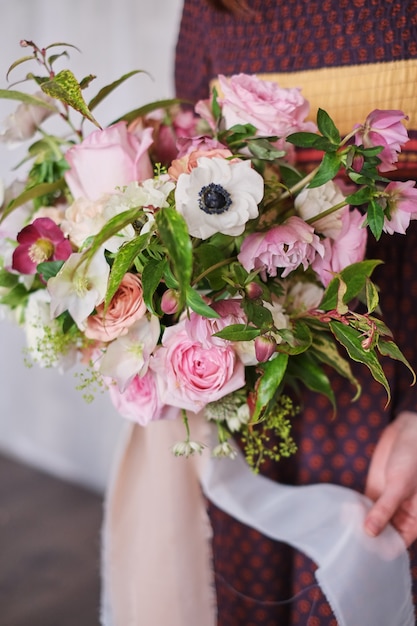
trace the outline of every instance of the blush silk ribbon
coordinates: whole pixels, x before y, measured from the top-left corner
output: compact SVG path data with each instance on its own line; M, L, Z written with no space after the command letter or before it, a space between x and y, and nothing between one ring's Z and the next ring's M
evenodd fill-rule
M363 529L363 521L370 504L368 499L353 490L330 484L319 484L304 486L289 486L280 484L253 473L240 454L236 459L211 459L207 464L201 479L203 490L208 498L218 507L236 519L275 540L285 542L310 557L318 566L315 576L333 611L339 626L411 626L415 625L411 591L411 578L408 554L400 535L390 526L377 538L368 537Z

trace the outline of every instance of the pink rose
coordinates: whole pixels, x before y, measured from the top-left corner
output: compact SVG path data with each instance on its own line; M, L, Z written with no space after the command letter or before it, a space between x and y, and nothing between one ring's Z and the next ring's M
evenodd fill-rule
M152 129L144 129L141 139L127 130L126 122L120 122L103 130L94 131L80 144L69 149L65 156L71 168L65 175L66 181L74 198L83 197L93 201L98 199L103 193L111 193L118 187L124 186L135 181L140 181L153 177L153 168L147 151L152 143Z
M273 81L262 80L253 75L239 74L232 76L229 80L224 76L219 76L219 82L223 97L219 99L226 128L229 128L237 124L245 124L249 123L256 127L258 134L267 135L275 135L282 139L295 131L315 131L316 127L314 123L305 121L309 113L309 103L301 94L300 88L282 88Z
M368 115L363 126L358 126L358 130L355 136L355 143L360 146L362 143L365 148L369 148L380 146L384 149L377 157L382 160L379 168L381 172L385 172L397 169L394 164L398 161L398 154L401 150L401 146L407 142L408 138L408 133L402 122L408 118L401 110L382 110L376 109Z
M313 262L312 267L319 277L323 285L327 286L333 277L333 273L338 273L349 265L363 260L365 257L365 253L367 238L367 229L362 227L364 219L360 212L356 209L351 210L347 207L343 210L342 219L342 229L339 236L334 240L327 238L323 240L324 249L324 253L323 257L317 256Z
M142 426L146 426L151 421L161 419L175 419L178 415L178 409L174 409L163 405L159 399L158 392L154 376L152 372L148 371L144 376L135 376L125 390L121 392L116 384L109 384L109 392L112 403L120 415L125 418L137 423Z
M141 280L138 276L128 272L123 278L105 313L104 310L104 303L97 306L95 314L88 317L86 325L85 334L88 338L105 342L109 342L127 333L130 326L145 315L147 309L143 301L143 293Z
M190 337L187 331L185 321L167 328L164 333L162 340L162 345L156 352L150 364L151 369L158 374L158 386L161 398L164 403L179 407L197 413L208 403L219 399L243 386L245 382L243 365L237 357L232 347L224 342L220 345Z
M154 141L151 151L155 162L159 162L165 165L169 165L177 156L178 152L178 142L181 138L194 136L196 132L196 127L198 119L191 111L182 109L178 106L174 106L169 109L157 109L151 112L144 117L138 118L129 125L128 129L136 134L142 133L144 128L152 128Z
M203 343L223 346L228 343L223 339L212 336L227 326L234 324L247 324L247 318L241 304L241 300L231 298L212 303L209 305L222 317L218 318L208 318L193 314L184 322L189 337L193 339L198 339Z
M276 226L266 232L259 232L251 234L243 240L238 260L248 272L254 269L261 269L260 275L265 281L267 276L276 277L279 268L283 269L281 276L285 277L302 264L305 271L318 255L323 255L324 249L318 236L314 233L314 229L300 218L296 216L292 216L281 225Z

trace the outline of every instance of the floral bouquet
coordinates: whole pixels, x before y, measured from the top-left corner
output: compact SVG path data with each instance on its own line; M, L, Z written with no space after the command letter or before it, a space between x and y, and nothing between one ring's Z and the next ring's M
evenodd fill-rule
M119 414L144 426L151 420L183 417L186 439L173 445L174 454L186 455L201 451L202 445L191 438L187 414L200 413L217 426L219 441L212 453L233 456L232 436L238 432L249 463L256 469L265 458L278 459L295 451L290 422L297 410L297 390L303 386L325 395L337 410L328 371L329 367L352 383L352 397L360 395L360 386L350 367L351 360L364 363L391 396L380 358L398 359L411 369L378 313L378 290L371 278L379 259L365 259L366 237L404 231L417 213L417 191L413 181L393 182L384 175L394 168L407 137L404 112L375 110L343 138L325 110L318 110L316 125L306 120L310 106L298 89L284 89L250 75L220 76L209 100L199 102L193 111L174 100L153 103L125 114L103 129L92 112L114 89L137 72L131 72L101 90L87 103L83 95L94 76L78 81L70 70L54 71L55 64L67 54L68 44L54 44L43 49L28 40L20 43L32 52L14 63L8 73L29 61L42 68L41 75L30 73L25 78L37 84L34 95L12 89L0 91L0 96L21 102L5 123L3 142L29 141L26 178L4 190L2 199L0 288L2 309L25 327L29 356L40 365L66 370L78 362L86 365L83 387L94 383L106 388ZM320 165L304 173L297 165L298 153L306 148L321 152ZM47 130L52 117L63 123L63 133ZM271 432L280 443L269 446ZM98 127L85 133L85 125Z

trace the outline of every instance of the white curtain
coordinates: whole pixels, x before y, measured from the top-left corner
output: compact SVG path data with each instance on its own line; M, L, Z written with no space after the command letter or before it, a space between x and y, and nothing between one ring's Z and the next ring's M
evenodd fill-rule
M94 112L102 125L109 123L119 115L147 102L173 96L173 58L182 4L181 0L14 0L0 0L0 88L7 88L6 71L13 62L28 53L18 43L23 39L31 40L41 47L56 42L70 43L80 49L71 51L68 67L80 78L91 73L98 76L89 89L88 95L94 96L98 89L136 68L148 72L130 79ZM79 382L70 372L63 376L53 370L42 370L36 366L29 368L24 365L24 340L22 331L6 321L0 321L0 449L57 475L86 484L101 490L106 483L115 449L124 424L112 407L106 395L99 392L92 404L87 404L76 387ZM0 143L0 177L8 183L17 175L11 171L24 153L21 149L9 151ZM25 63L10 74L10 82L16 81L37 68ZM14 102L0 100L0 120L4 119L16 106Z

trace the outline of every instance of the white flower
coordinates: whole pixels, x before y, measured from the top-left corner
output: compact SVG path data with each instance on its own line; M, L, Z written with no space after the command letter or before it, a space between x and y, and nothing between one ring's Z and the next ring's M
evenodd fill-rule
M25 320L24 327L26 338L27 347L31 357L40 367L57 367L62 372L70 368L75 364L77 356L77 352L75 343L63 334L56 321L51 319L50 310L50 296L46 290L41 289L34 292L29 295L25 313Z
M178 442L172 447L172 451L175 456L183 456L187 457L191 456L196 453L201 454L205 447L205 445L201 443L189 440L184 440L186 441Z
M78 198L65 210L65 218L61 224L61 228L66 236L68 236L71 242L80 249L88 237L94 236L102 229L105 224L106 220L104 216L104 206L108 199L109 195L103 195L95 201L85 198Z
M99 370L104 376L108 376L117 381L120 390L123 391L128 385L135 375L144 376L148 368L149 360L153 351L157 344L160 332L160 326L159 319L152 314L149 319L145 316L131 326L127 334L118 338L109 344L100 362Z
M229 442L225 441L225 442L220 443L213 449L212 453L213 457L227 457L233 459L237 457L237 451L233 448Z
M51 317L57 317L67 309L80 330L85 330L85 320L93 311L95 307L103 301L106 293L109 273L110 269L104 255L104 249L102 248L92 257L91 261L87 264L81 253L74 253L69 257L55 277L49 279L47 286L51 299Z
M294 314L302 314L309 310L316 309L319 305L323 297L324 289L316 284L308 282L298 281L289 290L286 297L285 306L286 310Z
M298 215L303 219L307 220L327 210L336 205L345 201L345 197L338 186L333 181L329 181L323 185L315 188L306 188L302 190L295 200L294 205ZM339 210L317 220L311 223L315 230L332 239L336 239L340 233L342 228L341 211Z
M262 176L253 169L249 161L229 161L225 159L201 157L197 160L198 164L189 174L184 173L179 176L175 196L177 210L185 219L191 236L206 239L217 232L233 236L237 236L243 233L247 221L258 217L258 205L263 196L264 188L264 182Z

